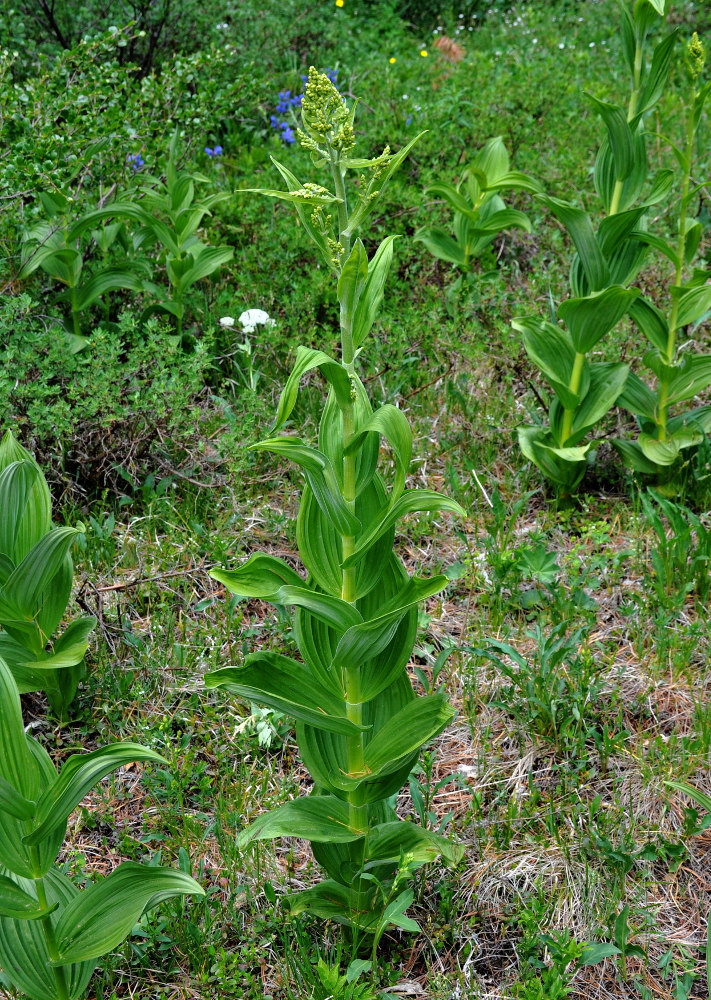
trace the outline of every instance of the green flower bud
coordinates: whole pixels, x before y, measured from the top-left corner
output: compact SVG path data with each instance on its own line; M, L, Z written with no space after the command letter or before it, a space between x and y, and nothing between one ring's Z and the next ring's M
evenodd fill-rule
M685 56L687 68L692 80L695 82L699 77L703 70L705 59L705 52L703 44L700 39L697 32L694 32L687 46Z
M318 149L322 143L342 153L353 147L355 140L349 112L339 92L326 75L318 72L314 67L310 67L308 79L302 104L302 118L306 135L298 132L299 138L305 148Z

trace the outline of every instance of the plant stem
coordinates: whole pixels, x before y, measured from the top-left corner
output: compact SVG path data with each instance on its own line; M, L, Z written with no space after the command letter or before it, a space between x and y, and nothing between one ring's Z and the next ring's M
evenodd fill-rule
M346 260L350 252L350 239L344 235L348 224L348 214L346 190L337 151L331 150L331 169L336 195L341 199L338 206L339 241L343 247L342 259ZM347 668L345 677L347 718L356 725L362 725L363 709L360 686L360 667ZM352 333L353 317L342 309L340 319L342 364L350 376L354 376L354 349ZM343 457L343 498L351 511L355 513L356 487L356 454ZM362 732L348 738L348 770L353 776L364 772L364 742ZM363 792L355 791L348 794L350 823L353 828L365 830L367 826L367 805L362 802ZM344 448L355 432L355 413L354 398L341 408L343 444ZM353 605L356 601L356 567L342 570L342 599ZM344 561L355 549L355 536L342 536L342 553Z
M51 915L40 918L50 959L55 962L59 956ZM59 1000L69 1000L69 992L66 977L66 969L62 966L53 966L52 970L55 980ZM49 910L43 877L34 879L40 910Z
M680 289L683 271L686 235L687 206L690 181L694 133L694 120L695 82L691 83L691 102L688 108L684 170L682 185L676 267L673 288ZM660 377L658 389L658 428L657 439L664 442L667 438L667 423L669 386L671 375ZM666 351L662 360L670 367L673 363L676 351L676 335L679 297L673 295Z
M585 355L581 353L576 352L573 368L568 388L573 393L577 395L580 385ZM561 447L565 447L567 441L570 437L572 432L572 428L575 409L565 409L564 414L560 445Z

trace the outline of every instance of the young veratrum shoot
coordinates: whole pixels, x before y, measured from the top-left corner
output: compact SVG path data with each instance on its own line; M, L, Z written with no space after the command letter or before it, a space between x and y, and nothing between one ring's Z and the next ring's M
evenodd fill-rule
M189 893L204 894L199 884L181 871L126 862L104 879L80 890L55 862L64 839L69 815L99 780L120 766L135 761L166 761L155 752L132 743L118 743L84 754L70 755L58 775L45 748L24 732L18 688L5 661L0 657L0 986L16 989L33 1000L74 1000L83 995L98 959L124 941L143 912L168 898Z
M357 233L377 204L388 181L417 139L393 156L388 149L372 161L352 157L354 115L329 79L311 68L303 103L299 142L311 152L312 162L330 170L332 189L300 181L288 168L274 161L288 189L258 192L293 203L303 226L337 280L340 314L341 360L321 351L298 346L294 367L281 396L271 437L252 447L283 455L303 468L306 482L296 525L299 551L308 575L307 581L278 558L256 553L239 569L211 573L234 594L295 607L295 635L303 663L271 651L251 653L242 664L207 674L206 683L289 714L295 719L300 753L315 782L313 792L261 816L239 835L239 845L287 835L308 839L328 879L288 899L292 912L306 911L350 925L357 936L371 933L375 944L388 923L416 931L417 925L403 913L411 897L398 873L439 857L454 861L460 851L445 838L396 817L392 802L416 762L420 749L446 726L454 713L441 692L417 698L405 671L416 637L418 604L443 589L448 579L409 577L393 549L395 524L404 514L419 512L465 514L459 505L433 491L405 489L413 441L405 415L390 403L373 411L354 364L377 315L396 237L386 237L370 260ZM330 385L315 448L293 435L278 435L293 411L301 377L317 367ZM395 470L389 488L376 470L382 435L391 448ZM360 174L355 204L349 207L345 178L351 168Z

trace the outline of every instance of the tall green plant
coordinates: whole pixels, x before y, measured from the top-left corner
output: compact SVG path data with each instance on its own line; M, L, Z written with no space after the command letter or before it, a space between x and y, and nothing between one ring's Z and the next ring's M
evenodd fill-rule
M673 278L666 310L644 298L639 298L630 313L651 347L641 359L655 381L650 385L632 371L619 402L635 416L639 428L635 439L614 439L613 443L626 465L635 471L656 476L660 486L674 492L674 473L687 450L699 444L711 430L711 406L706 405L674 413L679 403L687 402L711 384L711 354L695 353L680 349L679 338L686 330L695 328L711 311L711 268L697 267L688 273L696 258L703 233L702 222L692 216L692 203L704 184L691 182L694 150L697 142L704 104L711 88L711 81L700 83L706 54L696 32L684 51L683 68L686 90L684 101L685 135L681 146L671 144L679 169L678 186L680 190L675 242L647 232L643 237L652 247L662 253L673 266Z
M392 257L394 236L388 236L369 260L358 233L378 203L389 180L417 139L393 155L388 148L372 160L354 157L353 112L326 76L311 69L303 102L303 129L297 134L316 166L327 167L333 188L299 180L286 166L274 161L287 189L258 192L293 203L300 221L335 278L340 309L341 358L301 346L279 402L272 436L253 447L283 456L300 466L307 477L296 525L298 548L309 578L305 580L282 560L258 553L236 570L214 570L211 575L239 597L256 597L296 608L294 626L302 663L273 651L251 653L242 665L227 667L205 676L208 688L220 687L293 716L301 755L314 780L314 791L261 816L238 836L240 845L287 835L308 839L328 879L288 898L292 912L308 911L350 925L357 933L373 933L373 949L386 924L417 929L403 913L411 897L397 872L442 856L454 860L460 851L445 838L396 817L392 800L408 777L422 747L445 727L454 714L442 692L416 698L405 670L416 638L418 604L444 588L447 577L411 578L393 550L395 524L404 514L448 512L463 516L461 506L433 491L405 489L413 442L405 415L390 403L373 410L355 364L376 319ZM291 417L302 376L318 368L329 384L316 448L291 435L277 435ZM381 436L390 446L395 467L390 488L377 470ZM351 206L345 176L352 169L360 175Z
M21 693L43 689L53 710L63 717L76 693L78 684L85 670L84 657L96 619L90 616L78 617L67 625L60 636L55 635L70 598L74 569L69 551L79 531L69 527L52 527L51 498L45 478L30 453L21 446L8 430L0 444L0 653L10 668Z
M415 236L437 258L456 265L468 277L473 261L485 250L502 231L516 227L531 232L531 222L524 212L506 207L500 192L508 190L522 190L540 193L540 185L522 172L509 170L509 157L501 137L495 137L487 142L463 171L456 186L440 182L426 188L426 193L441 197L453 210L453 236L438 227L422 227Z
M642 268L650 241L645 234L648 211L669 195L673 181L672 171L660 170L645 195L648 171L644 122L664 92L669 72L675 36L670 33L655 46L650 65L646 61L647 37L664 12L665 0L635 0L631 13L622 8L623 53L631 74L631 89L627 108L587 96L608 131L597 156L594 172L595 188L606 214L596 229L589 213L565 201L547 196L539 196L566 228L576 249L570 271L571 296L561 303L551 321L535 316L516 319L513 326L522 333L527 355L549 383L553 394L547 421L518 428L519 443L523 454L565 493L576 488L594 457L594 440L588 437L624 392L630 368L621 362L591 361L589 355L627 314L637 317L642 309L638 290L627 288Z
M8 665L0 657L0 985L16 989L33 1000L74 1000L84 994L98 958L122 943L144 911L166 899L190 893L204 895L202 888L186 874L171 869L126 862L101 881L89 882L81 891L55 862L65 836L68 817L84 797L102 778L125 764L136 761L167 762L156 753L132 743L118 743L88 753L69 756L58 775L45 748L24 732L19 694Z

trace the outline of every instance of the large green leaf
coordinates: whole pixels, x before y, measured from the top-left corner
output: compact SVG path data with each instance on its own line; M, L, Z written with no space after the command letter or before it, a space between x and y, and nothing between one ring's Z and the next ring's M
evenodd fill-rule
M656 105L665 89L670 70L674 47L677 41L678 29L676 29L669 34L655 47L650 68L637 106L635 120L639 119ZM664 0L649 0L656 8L659 14L664 15Z
M82 799L102 778L123 765L134 762L149 762L168 763L154 751L131 742L113 744L88 753L71 755L63 766L56 781L42 793L37 803L37 809L31 832L22 840L29 846L35 846L56 827L66 823L66 819Z
M44 495L41 486L46 485L38 466L31 460L21 460L10 464L0 472L0 509L3 513L0 523L0 552L14 564L20 563L40 538L50 530L51 524L49 506L44 504Z
M222 583L232 593L239 597L246 598L252 597L264 599L270 599L282 586L287 585L301 587L304 583L303 579L281 559L262 553L255 553L243 565L234 570L212 569L209 574L212 578Z
M55 929L58 956L52 965L63 965L95 959L113 950L127 937L142 914L167 899L188 894L204 896L204 889L185 872L162 867L151 867L126 861L106 878L80 892L62 911Z
M143 289L143 281L134 271L119 267L112 267L101 271L86 282L77 290L75 306L78 311L82 311L87 308L107 292L118 289L125 289L140 293Z
M20 920L0 917L0 965L7 980L24 995L33 1000L76 1000L84 995L95 966L94 961L64 966L67 992L60 992L55 974L51 967L51 961L42 924L36 920ZM53 910L48 917L52 927L56 927L61 911L77 896L78 890L70 880L58 870L52 869L44 880L44 884L48 905ZM31 896L36 892L32 880L13 877L22 891Z
M311 488L319 506L338 532L344 536L355 536L361 528L360 522L347 505L341 493L335 471L328 457L316 449L305 445L301 439L294 437L278 437L264 440L251 447L256 450L268 450L286 457L303 468Z
M711 285L702 285L697 287L687 288L672 288L671 292L678 302L676 321L676 329L695 322L711 310Z
M631 305L629 311L630 316L641 331L654 347L666 355L669 337L669 329L667 321L663 313L654 305L646 299L640 296Z
M620 286L612 286L600 292L582 298L568 299L559 306L558 312L568 328L574 348L579 354L587 354L623 317L639 294L637 289L626 289Z
M220 267L229 262L233 256L233 249L229 247L214 247L202 246L193 258L192 267L177 281L177 287L182 291L213 273Z
M609 271L605 260L597 241L590 217L586 213L567 202L549 196L539 195L539 199L553 212L568 231L578 253L580 261L592 292L602 289L607 285L609 278Z
M414 237L415 241L423 243L426 248L432 255L441 260L458 265L465 268L467 260L463 247L445 231L436 227L418 229Z
M393 245L398 236L388 236L382 241L375 254L368 264L368 275L355 309L352 332L353 346L357 349L363 342L370 331L379 313L383 297L385 283L391 264L393 253Z
M36 783L29 781L30 762L26 736L24 730L19 694L11 672L4 660L0 657L0 776L13 787L24 798L33 799L36 792Z
M289 802L263 815L240 833L237 839L238 847L243 848L255 841L286 836L297 837L314 842L335 843L344 843L360 839L367 831L352 826L349 805L332 795L310 795Z
M573 392L570 387L576 353L568 333L551 323L536 317L529 317L513 320L512 326L523 334L524 347L530 359L549 380L554 391L566 409L574 409L578 404L582 395L587 391L588 381L587 365L583 369L577 392Z
M78 532L74 528L62 527L52 529L37 542L30 552L14 570L0 591L0 622L11 624L16 629L31 633L35 628L34 618L36 614L40 595L50 584L59 571Z
M394 715L390 720L373 738L366 748L364 758L365 767L372 772L381 774L388 770L396 769L399 761L418 750L442 731L454 716L454 711L443 695L437 694L416 698Z
M615 174L616 180L624 180L631 172L634 165L635 151L633 131L628 123L626 113L621 107L600 100L588 93L587 97L601 116L608 130L608 137L615 164Z
M391 404L385 404L376 410L346 445L344 452L345 457L360 450L367 435L374 432L384 436L393 449L396 467L395 479L391 495L391 503L395 502L403 492L412 454L412 434L407 419L401 410Z
M373 544L387 531L392 528L399 518L411 513L422 512L434 513L447 512L466 518L466 513L458 503L431 490L407 490L377 521L358 541L352 554L342 562L343 568L349 568L361 561Z
M34 815L36 808L36 802L25 798L4 777L0 776L0 808L14 818L24 820L31 819Z
M586 432L595 426L598 422L612 407L624 389L629 373L629 367L622 363L595 363L590 366L590 382L588 390L574 416L572 432L573 438Z
M531 224L529 218L521 211L507 208L503 208L483 218L478 219L469 229L470 236L477 237L491 235L512 228L519 228L531 233Z
M10 877L0 874L0 917L11 918L17 920L31 920L46 917L48 913L48 909L40 909L37 897L27 892ZM57 908L58 903L54 903L51 912Z
M341 330L352 330L356 309L361 297L368 275L368 259L361 240L356 238L350 254L344 263L337 284L337 295L340 305L340 314Z
M670 380L668 386L668 404L671 405L691 398L704 390L711 382L711 355L686 355L676 368L676 372Z
M617 399L618 404L637 416L656 422L658 401L656 394L633 372L629 372L623 393Z
M272 433L279 431L290 415L296 402L301 378L308 372L318 368L333 387L340 405L344 406L350 403L350 391L351 385L348 374L341 364L324 352L299 346L297 349L296 360L283 389L279 401L276 418Z
M352 626L345 633L339 642L334 654L333 667L336 673L340 673L341 669L348 670L358 667L366 661L378 655L392 639L401 620L409 609L444 589L449 580L444 575L428 579L415 577L407 583L397 595L384 604L377 617Z
M257 702L286 713L297 719L324 730L354 736L368 728L356 724L347 717L347 707L344 699L321 684L307 666L280 654L268 650L247 655L244 664L238 667L228 667L206 674L204 680L207 688L223 687L240 697Z

